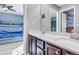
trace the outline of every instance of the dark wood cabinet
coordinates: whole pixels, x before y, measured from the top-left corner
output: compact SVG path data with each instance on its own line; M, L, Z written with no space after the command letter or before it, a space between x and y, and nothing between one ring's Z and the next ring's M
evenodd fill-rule
M32 45L31 44L32 48L32 55L35 55L35 49L36 51L35 47L36 43L35 45L35 38L33 38L31 39Z
M45 55L45 41L38 39L37 40L37 54L40 55Z
M29 35L29 53L32 55L45 55L45 50L44 52L45 48L45 42L33 36Z
M37 39L37 46L38 46L43 49L43 45L44 47L43 43L45 42L41 41L43 40Z
M37 55L45 55L43 54L44 52L44 51L38 47L37 48Z
M51 44L48 42L46 42L38 38L31 35L29 35L28 39L29 37L29 53L32 55L79 55L77 54L72 52L58 46Z
M60 49L53 46L49 44L47 44L47 55L61 55L61 50Z
M36 51L37 51L36 47L37 43L36 42L36 38L32 36L29 35L29 53L32 55L36 55Z
M32 46L31 42L32 44L31 40L31 36L29 34L28 39L28 43L29 41L28 45L28 49L30 54L33 54L31 53L32 49L31 51L32 47Z

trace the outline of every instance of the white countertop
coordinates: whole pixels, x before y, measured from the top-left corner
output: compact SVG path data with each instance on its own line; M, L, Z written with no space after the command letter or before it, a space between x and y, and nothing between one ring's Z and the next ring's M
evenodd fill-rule
M67 37L58 35L50 34L47 33L43 34L41 32L35 31L31 31L28 33L40 39L50 43L51 45L53 43L55 45L70 51L75 53L78 54L79 54L79 41L72 40Z

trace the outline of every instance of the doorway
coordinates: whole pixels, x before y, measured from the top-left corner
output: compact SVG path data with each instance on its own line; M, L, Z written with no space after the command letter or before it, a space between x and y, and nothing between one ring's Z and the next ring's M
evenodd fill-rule
M51 31L53 32L57 32L58 30L58 11L52 8L50 8L50 13L51 25Z

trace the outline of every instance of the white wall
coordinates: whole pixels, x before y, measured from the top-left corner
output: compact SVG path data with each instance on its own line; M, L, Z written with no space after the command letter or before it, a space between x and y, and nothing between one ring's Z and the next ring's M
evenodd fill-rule
M62 13L62 32L65 32L66 34L66 14L64 13Z
M45 16L45 18L43 19L41 18L41 26L40 24L41 28L41 31L51 31L51 19L50 15L51 17L50 9L52 8L58 11L58 8L56 6L47 4L43 4L42 6L41 4L41 17L42 15L43 13Z
M27 5L27 11L29 24L29 30L33 30L38 31L40 30L40 5L38 4L32 4L30 5L31 4Z
M50 15L50 6L48 5L41 5L41 17L42 17L42 13L43 14L46 16L44 17L46 18L41 18L41 23L40 26L41 24L41 31L50 31L51 29L51 25L50 27L51 22Z
M79 10L79 5L73 4L67 4L66 6L66 4L61 7L60 9L55 6L46 4L42 4L41 6L38 4L30 4L26 7L29 7L27 8L28 10L27 15L28 13L29 26L29 30L33 30L37 31L41 30L42 31L50 31L51 29L51 27L50 20L51 22L50 17L50 8L53 8L57 10L61 10L65 9L69 7L75 6L76 8L76 13L75 20L76 18L75 27L77 29L79 29L79 23L78 25L79 21L79 12L78 14ZM61 24L60 26L60 20L57 21L59 22L58 25L59 23L58 30L60 33L61 26L60 28ZM41 19L41 15L44 14L45 14L45 18L43 19Z
M28 14L29 26L29 30L30 30L34 31L32 30L37 31L41 31L39 30L44 31L50 31L51 29L51 25L50 21L51 23L50 14L50 8L54 8L54 9L58 10L57 7L53 6L54 5L44 4L39 5L41 4L31 4L27 5L27 7L28 11L27 9L28 12L26 13ZM42 14L45 14L45 18L43 20L41 17Z
M25 4L23 5L24 9L23 8L24 14L23 12L24 16L24 23L23 36L23 41L24 49L23 47L24 51L23 49L25 55L26 54L28 53L28 31L29 33L28 26L28 19L27 8L27 4Z
M75 26L77 31L76 32L78 31L79 33L79 4L77 5L76 6L76 17L75 15L76 19L75 25L76 24Z
M50 31L51 30L51 26L50 21L51 21L50 16L50 8L53 8L57 10L62 10L67 8L70 7L75 6L76 8L76 13L75 20L76 18L75 24L75 28L78 29L79 29L79 23L78 25L79 21L79 12L78 14L79 10L79 5L73 4L66 4L68 5L64 4L60 9L59 8L53 5L43 4L40 6L40 4L30 4L26 7L29 7L27 8L28 10L27 15L28 13L29 26L29 30L40 31L40 30L43 31ZM59 27L58 25L58 30L60 33L61 26L60 28L61 24L60 26L61 22L60 24L60 19L58 20L59 24L58 22ZM44 14L45 14L45 18L43 19L41 19L41 15Z

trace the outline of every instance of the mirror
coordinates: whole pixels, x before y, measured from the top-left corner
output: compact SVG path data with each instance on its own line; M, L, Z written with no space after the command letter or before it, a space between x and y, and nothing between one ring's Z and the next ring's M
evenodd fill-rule
M53 32L57 32L57 10L56 10L52 8L50 8L50 13L51 25L51 31Z
M74 8L71 8L67 10L63 10L61 13L61 32L72 33L74 33L74 20L75 22L74 15Z

